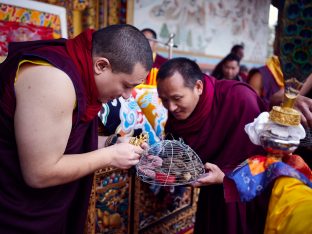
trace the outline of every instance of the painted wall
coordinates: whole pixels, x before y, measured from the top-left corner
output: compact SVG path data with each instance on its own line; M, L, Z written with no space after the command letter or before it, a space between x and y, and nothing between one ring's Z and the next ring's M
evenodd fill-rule
M268 21L270 0L157 0L136 0L134 4L134 16L133 24L140 29L147 27L153 28L158 34L159 40L166 41L170 33L176 33L175 42L178 46L178 50L200 58L206 55L218 60L226 55L234 44L239 44L244 43L245 47L245 54L244 61L251 64L260 64L264 63L267 53L267 44L269 32L268 27Z

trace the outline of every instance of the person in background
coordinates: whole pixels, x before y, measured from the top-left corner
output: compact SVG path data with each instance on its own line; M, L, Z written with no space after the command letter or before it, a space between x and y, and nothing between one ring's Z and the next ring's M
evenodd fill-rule
M151 70L146 80L146 84L151 85L156 85L156 78L158 70L162 64L168 60L169 59L167 59L156 52L157 48L157 35L155 31L153 29L149 28L145 28L141 30L141 31L149 41L151 48L153 52L153 65Z
M252 69L249 73L247 81L249 85L253 88L262 99L266 105L267 109L270 110L270 99L273 94L284 88L284 78L280 63L280 58L279 60L280 52L280 42L279 38L280 30L277 29L280 27L279 24L275 26L275 36L273 44L273 55L269 57L266 61L264 66L256 67Z
M217 76L222 76L223 72L222 69L224 61L226 57L230 56L230 54L234 54L235 56L235 58L229 58L232 60L238 61L239 67L240 67L240 64L240 63L244 56L244 46L239 44L235 44L231 49L229 54L218 63L215 67L212 74L214 76L217 78ZM242 81L246 81L244 79L244 75L241 76L240 72L240 68L239 69L238 73L239 75L240 76L236 78L238 78ZM223 78L219 78L217 79L221 79Z
M73 39L64 39L14 43L10 44L8 56L0 66L0 80L1 84L0 99L0 176L0 233L83 233L94 171L109 166L125 169L137 164L143 151L141 147L125 143L116 144L112 146L98 149L97 140L98 134L97 115L103 103L120 96L128 98L133 88L144 81L152 65L152 52L148 41L136 27L125 25L113 25L97 31L87 30Z
M244 46L241 44L235 44L231 49L230 53L234 54L238 56L240 61L243 59L244 55Z
M211 75L217 79L220 80L222 79L231 80L243 81L242 77L239 74L240 64L240 60L238 56L234 54L231 53L226 56L226 57L222 59L215 69L213 71Z
M262 198L255 199L252 203L243 203L231 198L232 194L231 186L224 177L250 156L264 153L262 147L253 144L244 130L245 125L253 121L265 108L261 100L257 95L246 83L229 80L217 80L210 76L204 75L197 64L192 60L185 58L174 58L162 65L157 76L157 88L159 96L164 106L168 111L168 118L165 128L165 132L168 136L172 136L176 139L182 138L199 156L204 164L207 172L193 185L200 188L194 233L199 234L207 233L211 234L228 233L234 234L243 233L263 233L266 214L266 207L262 205Z
M277 56L272 56L267 60L265 65L261 67L252 69L249 74L247 79L248 83L257 93L262 99L266 105L267 109L271 108L270 107L270 99L273 94L277 92L284 87L284 79L282 71L281 71L279 59Z
M246 65L241 64L245 54L244 51L244 45L243 43L241 44L235 44L231 49L230 53L232 53L238 56L240 60L240 66L239 75L242 79L242 81L246 82L247 80L248 73L248 69Z
M249 70L247 66L245 65L240 65L239 75L245 83L246 81L247 83L248 78Z

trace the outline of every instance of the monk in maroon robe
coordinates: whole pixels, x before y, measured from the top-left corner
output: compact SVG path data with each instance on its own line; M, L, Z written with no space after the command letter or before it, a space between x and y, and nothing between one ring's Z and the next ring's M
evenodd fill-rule
M252 144L244 130L244 126L254 120L265 108L261 100L251 88L242 82L223 80L218 80L203 74L196 63L186 58L175 58L162 65L157 76L157 89L164 106L168 109L169 114L165 129L167 135L183 139L199 156L205 165L208 174L198 180L194 185L200 187L200 193L198 202L195 226L195 233L201 234L224 233L238 234L243 233L263 233L266 213L267 200L257 199L248 204L241 203L235 195L231 185L224 177L248 157L264 152L261 147Z
M73 39L68 40L62 39L58 40L15 43L10 45L8 57L0 66L0 129L0 233L83 233L92 181L92 173L100 168L111 166L126 169L138 163L142 148L128 143L122 143L97 150L97 114L101 107L101 103L120 96L128 98L133 87L143 82L152 64L152 53L148 42L139 30L129 25L114 25L95 32L88 30Z

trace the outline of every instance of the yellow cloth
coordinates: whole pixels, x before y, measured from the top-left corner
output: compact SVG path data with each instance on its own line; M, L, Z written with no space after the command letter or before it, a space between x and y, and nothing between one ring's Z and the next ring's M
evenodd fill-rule
M137 89L155 89L155 86L154 85L144 84L140 84L135 87Z
M18 67L17 69L14 83L16 83L19 71L21 65L25 63L30 63L38 65L51 66L51 64L43 60L23 60L19 62Z
M284 79L283 74L281 69L279 60L277 56L272 56L266 61L266 65L273 75L279 87L284 87Z
M155 67L156 68L152 68L150 72L150 81L149 85L151 85L155 87L157 86L157 84L156 80L157 74L159 69Z
M264 234L297 234L312 233L312 189L304 184L300 181L294 178L288 177L279 177L275 182L272 192L270 200L268 212L266 220L266 224Z
M16 74L14 84L15 84L18 78L18 76L19 70L21 65L25 63L29 63L37 65L48 66L52 66L51 64L43 60L39 60L33 59L35 60L23 60L19 62L18 67L16 71ZM76 108L77 104L77 99L74 104L74 109Z

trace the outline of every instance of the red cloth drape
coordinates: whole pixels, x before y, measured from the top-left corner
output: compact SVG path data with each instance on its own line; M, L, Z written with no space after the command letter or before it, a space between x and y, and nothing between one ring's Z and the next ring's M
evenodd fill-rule
M66 48L69 54L76 66L81 77L82 77L84 85L87 98L87 106L86 111L82 119L85 121L89 121L93 119L97 114L101 108L102 104L98 100L98 93L94 78L93 66L92 55L92 34L95 30L88 29L73 39L69 39L66 43Z

